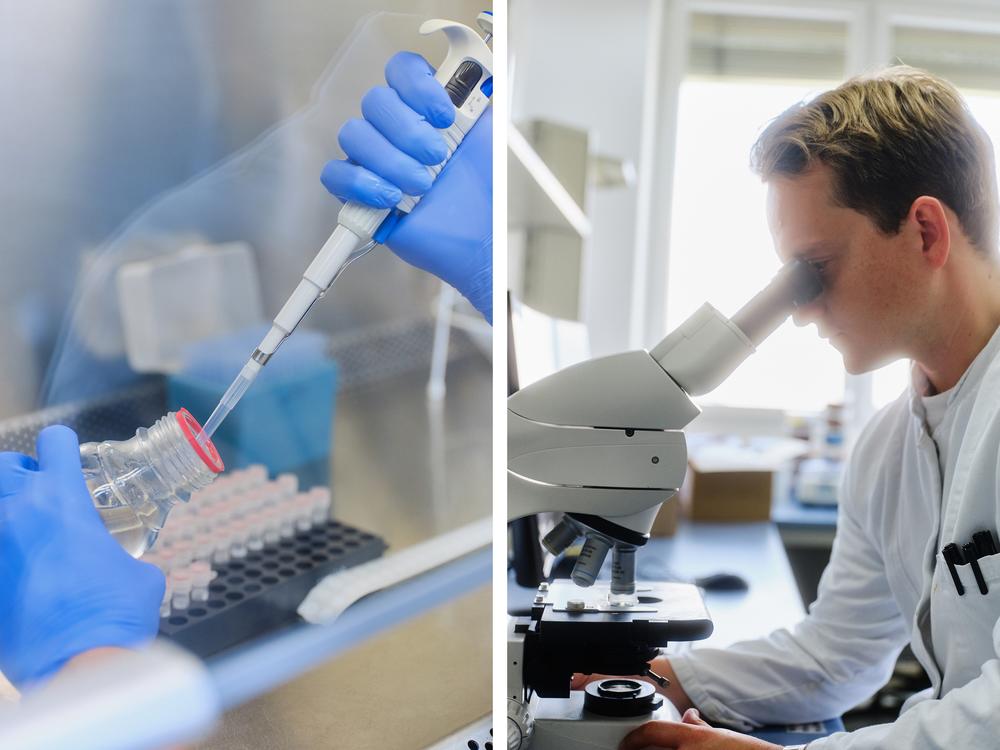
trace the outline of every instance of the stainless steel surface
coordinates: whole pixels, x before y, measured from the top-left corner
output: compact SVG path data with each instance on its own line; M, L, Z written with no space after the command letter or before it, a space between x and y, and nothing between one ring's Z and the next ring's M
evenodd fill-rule
M489 712L491 691L491 592L487 586L374 639L264 697L227 713L217 732L198 747L207 750L262 748L277 750L348 747L353 750L427 747ZM425 399L426 372L415 371L349 390L338 397L332 474L333 514L338 519L382 535L393 551L491 513L491 454L490 365L474 355L449 363L446 398L436 408Z

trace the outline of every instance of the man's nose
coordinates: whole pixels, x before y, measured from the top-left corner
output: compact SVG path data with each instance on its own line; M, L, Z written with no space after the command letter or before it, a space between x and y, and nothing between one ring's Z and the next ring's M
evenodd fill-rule
M817 299L810 302L799 306L792 312L792 317L794 324L798 327L804 327L812 323L818 322L822 306Z

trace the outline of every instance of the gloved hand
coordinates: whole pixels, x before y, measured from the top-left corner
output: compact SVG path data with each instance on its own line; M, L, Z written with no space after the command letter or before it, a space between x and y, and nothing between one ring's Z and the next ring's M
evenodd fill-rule
M434 71L422 56L404 51L391 58L384 73L389 86L372 88L362 99L363 119L349 120L339 132L339 142L349 160L327 162L321 178L325 187L342 201L355 200L377 208L395 207L404 194L424 196L409 216L401 220L386 239L386 245L404 260L441 278L462 293L492 323L492 108L488 109L471 129L433 185L424 165L436 165L446 157L446 144L435 128L447 128L454 120L454 108L443 87L433 77Z
M132 558L107 531L93 503L82 475L78 441L74 432L63 425L43 429L37 440L38 461L18 453L0 453L0 669L19 688L51 675L73 656L94 648L111 646L130 647L155 637L165 582L158 568Z

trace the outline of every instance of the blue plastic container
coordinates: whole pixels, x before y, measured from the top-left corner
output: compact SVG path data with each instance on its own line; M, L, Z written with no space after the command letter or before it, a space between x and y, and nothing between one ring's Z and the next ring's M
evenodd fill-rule
M297 330L279 349L219 428L212 439L228 468L238 468L257 463L267 466L272 476L284 472L297 473L303 487L329 483L337 377L336 364L325 355L326 337L314 332ZM266 326L221 339L199 343L190 349L184 371L168 376L167 395L170 411L184 406L203 424L266 331Z

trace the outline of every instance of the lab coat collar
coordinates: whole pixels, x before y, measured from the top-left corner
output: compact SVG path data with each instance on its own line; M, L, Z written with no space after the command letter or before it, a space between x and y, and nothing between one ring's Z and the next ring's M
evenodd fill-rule
M965 385L969 382L976 383L980 381L1000 350L1000 327L998 327L982 350L978 354L954 386L948 391L947 407L948 409L963 392L969 392ZM911 414L926 428L926 411L922 400L931 390L931 385L925 374L916 362L911 362L910 374L911 378L908 395Z

